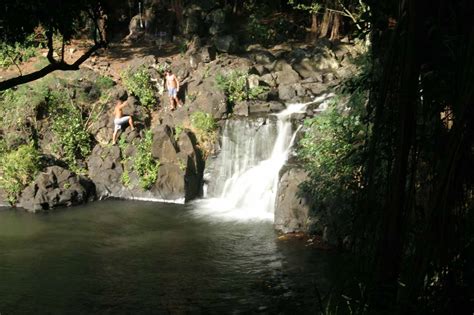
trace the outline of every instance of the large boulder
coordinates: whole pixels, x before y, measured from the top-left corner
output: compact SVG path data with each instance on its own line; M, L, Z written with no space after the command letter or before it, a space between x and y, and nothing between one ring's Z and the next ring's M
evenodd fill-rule
M217 119L222 119L226 114L228 110L226 100L226 96L222 90L217 85L215 77L207 77L201 80L189 82L187 94L191 102L190 107L192 111L202 111L210 114Z
M305 197L298 186L302 183L308 179L308 175L303 169L294 167L284 167L280 173L280 179L278 187L276 204L275 209L275 228L285 233L302 232L308 232L311 227L310 224L310 211L311 207L308 201L312 199Z
M182 30L184 35L190 37L194 35L198 35L203 34L203 12L201 7L197 5L193 4L194 5L187 6L183 11L183 25Z
M70 171L59 166L51 166L37 176L34 182L24 189L19 200L18 206L27 209L28 211L35 212L47 211L56 207L78 205L86 202L95 198L96 194L94 185L89 179L75 174Z
M104 146L97 144L94 148L91 155L87 161L89 178L95 183L98 197L102 198L116 195L116 193L122 190L121 176L123 171L121 160L121 152L119 146Z
M221 52L229 53L233 53L237 51L238 47L238 42L235 36L231 35L219 35L221 36L216 36L214 40L214 44L217 50Z

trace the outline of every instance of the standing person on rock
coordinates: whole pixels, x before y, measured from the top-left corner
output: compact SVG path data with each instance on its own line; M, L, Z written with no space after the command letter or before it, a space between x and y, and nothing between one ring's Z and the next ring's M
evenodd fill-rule
M123 101L117 100L117 102L114 109L114 130L113 134L112 143L115 144L118 131L121 130L122 126L128 122L130 126L132 131L134 130L133 121L131 116L123 116L123 109L128 103L127 101Z
M173 111L177 108L180 103L178 98L177 95L179 91L179 81L175 75L174 75L170 69L165 70L165 79L167 90L168 88L168 93L170 101L170 107L171 111Z

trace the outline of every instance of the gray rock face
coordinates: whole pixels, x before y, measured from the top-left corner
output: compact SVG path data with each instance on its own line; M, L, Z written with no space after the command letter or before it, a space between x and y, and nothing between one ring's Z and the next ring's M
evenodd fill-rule
M309 215L310 211L310 206L308 203L308 199L303 196L300 196L300 190L298 186L303 182L308 179L308 177L305 171L299 168L286 167L282 169L280 181L278 187L275 211L275 228L285 233L302 232L308 232L310 225L310 219Z
M219 89L217 85L214 77L207 77L200 81L194 81L189 83L188 90L188 95L192 95L194 99L192 103L192 110L198 110L209 113L215 118L218 119L222 119L227 112L227 108L226 97L223 91Z
M61 206L70 206L84 203L95 198L95 188L93 183L89 180L83 177L74 174L68 170L58 166L51 166L37 176L34 182L27 187L22 193L19 202L19 206L26 209L31 212L37 212L46 211Z
M134 140L128 141L121 150L118 146L105 146L97 145L94 149L91 156L88 160L89 177L93 180L96 185L99 198L109 197L128 198L148 198L166 200L174 200L183 199L187 201L195 198L201 194L204 165L202 156L197 148L195 138L191 132L182 132L178 141L175 140L173 128L165 125L153 128L153 139L151 151L153 157L160 162L156 181L149 190L143 190L140 186L140 179L133 166L137 150ZM123 179L124 171L128 178L128 183Z
M221 36L217 36L214 41L215 46L218 51L222 52L231 53L236 52L238 45L237 39L232 35L223 35Z
M279 85L278 90L278 97L282 100L287 101L291 100L295 98L297 94L296 95L296 90L294 86L292 85Z
M118 146L104 147L98 144L94 148L91 155L87 161L89 178L95 183L98 197L102 198L113 195L122 189L121 177L123 170L121 162L121 154Z
M184 19L183 24L183 34L189 36L196 34L202 34L202 12L202 8L196 5L191 5L186 7L183 11L183 15Z

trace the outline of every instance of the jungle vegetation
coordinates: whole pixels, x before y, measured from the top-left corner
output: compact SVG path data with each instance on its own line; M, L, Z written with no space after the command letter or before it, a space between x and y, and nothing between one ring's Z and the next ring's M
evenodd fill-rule
M322 314L470 314L474 308L474 251L473 182L474 60L474 2L470 0L283 0L279 1L233 0L165 0L160 4L175 15L178 33L185 7L197 3L206 8L224 7L237 19L245 16L246 41L266 45L296 38L314 43L322 38L337 41L346 36L350 41L359 39L367 42L369 48L359 75L344 83L339 92L339 99L345 102L344 110L334 104L325 114L306 122L306 131L299 153L310 175L310 180L301 188L311 193L314 205L336 218L351 237L348 248L356 259L345 284L323 300ZM116 17L123 11L129 20L136 10L136 1L62 1L58 0L20 1L6 0L0 6L0 21L3 32L1 59L10 58L10 63L17 64L30 55L29 48L32 44L46 46L48 64L36 72L1 81L0 90L8 90L1 98L11 97L11 88L39 78L55 70L74 70L95 51L106 46L109 37L126 29ZM89 50L71 65L64 62L64 45L72 37L91 38L93 43ZM1 140L0 151L5 164L15 155L8 153ZM31 150L32 162L37 158L31 145L9 150ZM92 23L88 35L83 32L86 23ZM68 153L72 156L85 154L87 150ZM195 116L196 125L207 118ZM213 121L208 130L213 131Z

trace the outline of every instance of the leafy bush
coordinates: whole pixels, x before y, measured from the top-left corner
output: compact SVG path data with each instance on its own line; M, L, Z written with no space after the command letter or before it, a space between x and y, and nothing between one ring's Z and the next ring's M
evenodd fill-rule
M248 93L248 97L250 100L257 99L258 99L259 95L260 95L265 92L269 90L269 88L264 86L257 86L249 89Z
M37 173L40 169L39 154L32 143L26 145L22 145L16 150L4 154L0 156L0 186L7 194L8 201L12 204L15 204L21 192L34 178Z
M72 103L65 91L57 90L51 93L49 104L52 122L52 129L57 141L53 146L55 153L64 159L64 160L72 170L78 172L80 169L77 164L77 160L86 158L91 153L91 138L87 130L83 115L80 109Z
M267 90L265 87L259 86L249 89L247 83L248 78L248 74L241 71L231 71L228 75L220 74L216 75L216 81L219 88L226 94L228 102L233 105L237 101L241 101L251 99L256 99L259 95Z
M217 140L218 135L217 132L217 128L218 126L215 120L211 114L198 111L193 113L190 117L191 121L191 127L192 131L196 134L199 144L205 156L208 156L212 151L213 145Z
M101 76L97 78L96 82L95 82L97 86L101 91L103 90L107 90L114 86L115 84L115 83L110 77L106 76Z
M306 129L303 138L299 141L298 155L305 163L305 167L309 174L309 180L302 185L303 190L311 195L314 208L333 217L337 217L337 221L342 226L350 220L354 207L355 197L361 186L361 167L363 159L361 150L357 149L364 143L365 131L364 126L361 122L362 116L358 110L354 109L349 111L339 109L334 102L327 110L317 117L305 120L304 125ZM356 101L360 101L363 97L359 97Z
M262 17L258 16L252 13L249 17L246 27L246 33L248 37L249 42L253 43L266 44L272 42L274 35L273 29L267 25L262 23Z
M151 150L153 139L153 135L151 130L147 130L143 139L139 142L137 146L137 151L134 160L133 168L137 173L140 178L140 186L144 189L149 189L155 182L157 178L160 164L160 162L154 159L152 155Z
M43 80L39 80L33 84L21 85L16 88L6 90L0 93L0 111L3 115L0 115L0 129L4 130L4 134L5 146L10 150L18 145L27 143L33 139L34 135L33 131L36 126L38 107L44 105L51 91L44 86Z
M176 141L178 141L181 134L184 130L184 129L183 125L179 124L175 126L175 133L174 137Z
M151 110L156 103L154 88L152 83L150 74L144 66L132 73L130 70L126 70L121 73L122 80L127 90L132 94L138 97L142 105Z
M226 95L230 103L234 103L238 101L246 100L248 98L247 87L247 82L248 74L240 71L231 71L228 75L220 74L216 75L216 81L218 86Z
M7 68L12 65L19 64L28 60L36 55L38 46L34 38L34 34L29 35L22 44L17 42L13 44L9 44L5 42L0 42L0 68Z

